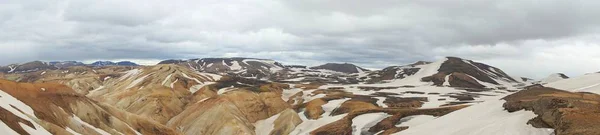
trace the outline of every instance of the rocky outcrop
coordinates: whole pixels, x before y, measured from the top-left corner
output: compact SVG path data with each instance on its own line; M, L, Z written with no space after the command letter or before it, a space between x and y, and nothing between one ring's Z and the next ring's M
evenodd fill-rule
M485 86L481 84L476 80L468 75L463 73L460 73L456 72L458 73L453 73L449 76L449 80L448 81L451 87L455 87L472 88L485 88Z
M545 87L537 87L521 91L503 98L506 102L503 106L507 111L512 112L523 110L533 111L538 116L528 121L528 123L538 128L550 128L554 129L557 135L593 135L600 134L600 127L596 126L589 126L600 124L600 95L589 93L576 93Z
M303 122L296 112L294 110L290 109L286 109L280 113L278 118L272 123L274 126L273 130L271 131L269 135L285 135L289 134L295 129L297 125L301 124Z

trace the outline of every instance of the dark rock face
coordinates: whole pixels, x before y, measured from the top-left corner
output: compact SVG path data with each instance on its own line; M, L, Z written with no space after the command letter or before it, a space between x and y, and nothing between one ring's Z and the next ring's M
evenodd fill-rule
M562 73L558 73L559 76L564 79L568 79L569 77Z
M533 111L538 116L527 122L537 128L554 128L557 135L595 135L600 134L600 127L591 125L600 125L600 95L589 93L576 93L545 87L536 87L527 90L523 90L503 98L506 102L503 106L507 111L512 112L523 110Z
M448 80L451 87L457 87L474 88L484 88L485 86L481 84L476 80L465 74L461 73L454 73L449 76L449 80Z
M122 62L117 62L116 65L121 66L139 66L139 65L130 61L120 61Z
M328 63L326 64L314 67L309 68L312 69L323 69L335 71L345 73L358 73L362 71L368 71L370 71L369 70L359 67L353 64L345 63L341 64L337 63ZM361 71L359 71L360 69Z
M499 69L485 64L476 62L469 60L464 60L460 58L454 57L448 57L447 59L440 67L437 74L430 76L422 78L421 80L427 82L432 82L436 85L440 86L446 81L445 78L447 75L451 75L449 79L451 86L456 87L479 88L483 88L484 86L478 83L476 80L489 83L498 85L499 83L495 80L502 80L510 82L517 82L517 81Z

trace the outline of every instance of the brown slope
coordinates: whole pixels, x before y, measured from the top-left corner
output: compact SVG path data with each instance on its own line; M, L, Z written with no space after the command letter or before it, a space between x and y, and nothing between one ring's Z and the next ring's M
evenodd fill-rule
M176 65L157 65L155 66L145 67L128 71L127 73L118 78L113 79L109 82L106 82L105 86L97 90L92 91L88 96L98 101L112 105L120 109L152 119L161 123L165 123L174 116L181 113L192 97L192 92L199 89L206 84L216 81L217 78L213 78L213 76L205 75L192 71L187 68Z
M53 83L18 83L0 79L0 90L1 90L31 107L36 116L30 116L33 120L28 122L36 122L53 134L68 134L66 130L68 128L73 131L82 134L98 134L101 132L95 129L112 134L137 134L138 132L142 134L178 134L173 130L162 125L145 119L140 117L91 100L84 96L76 93L71 89L64 85ZM14 117L14 115L3 115L2 120L8 124L13 130L21 132L22 130L15 126L16 122L23 121ZM87 126L76 119L80 119L91 126ZM3 114L7 114L5 111Z

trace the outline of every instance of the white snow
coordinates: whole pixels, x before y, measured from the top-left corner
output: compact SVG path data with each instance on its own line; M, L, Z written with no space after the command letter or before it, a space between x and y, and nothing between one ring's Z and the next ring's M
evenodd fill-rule
M383 103L386 99L386 97L373 97L377 99L377 102L375 103L379 104L377 105L383 108L387 108L388 106L387 105Z
M17 67L18 66L9 66L10 70L7 72L11 73L15 71Z
M390 115L386 113L381 112L379 113L371 113L360 115L351 120L353 121L352 122L353 134L357 135L361 135L362 132L368 133L369 128L373 127L375 125L382 120L392 115Z
M397 79L392 81L393 84L400 85L411 85L416 86L431 85L431 83L421 81L421 78L429 76L436 74L441 66L447 59L446 57L445 59L428 64L414 66L417 68L420 68L419 71L414 74L415 75L408 76L402 79Z
M287 102L291 96L295 95L296 94L301 91L303 90L298 88L292 88L294 89L284 90L282 93L282 94L281 98L285 101Z
M323 113L322 116L325 117L329 116L333 110L340 106L341 104L350 99L351 98L343 98L345 99L341 99L331 100L326 103L327 104L322 105L322 109L327 113Z
M231 87L223 88L218 90L217 93L219 95L221 95L225 93L231 91L236 90L238 89L233 87L233 86Z
M44 75L46 72L47 71L43 71L40 75Z
M551 87L564 90L582 92L590 92L598 94L600 94L600 73L590 73L592 74L587 74L582 76L566 79L546 84L546 85L543 86L550 87Z
M241 70L242 68L238 62L236 61L232 61L232 64L234 65L230 66L231 71L232 70Z
M0 106L10 112L16 116L28 121L32 123L33 124L35 129L21 123L19 123L24 130L31 134L38 135L51 135L51 133L50 133L35 121L31 118L35 118L34 110L29 106L5 92L1 90L0 91ZM23 113L20 112L22 111Z
M304 114L304 112L300 112L298 113L303 122L296 127L290 134L291 135L308 135L311 131L315 130L320 127L325 125L336 121L346 116L348 114L344 114L331 117L331 116L321 118L316 120L308 119Z
M260 120L255 123L255 131L256 135L267 135L273 130L275 125L274 124L275 120L282 114L280 113L275 115L274 115L264 120Z
M204 83L196 78L189 77L187 74L183 73L182 74L184 78L185 76L185 78L193 80L197 83L201 84Z
M196 72L199 74L205 76L207 76L213 79L212 81L217 81L221 79L223 77L220 75L208 73Z
M401 135L477 135L549 135L553 133L552 129L535 128L532 126L527 124L528 121L537 116L532 112L523 110L511 113L505 111L502 105L505 101L503 100L492 100L456 111L433 120L429 122L412 127L396 134Z
M4 122L0 121L0 133L4 134L5 135L19 135L18 133L9 127Z

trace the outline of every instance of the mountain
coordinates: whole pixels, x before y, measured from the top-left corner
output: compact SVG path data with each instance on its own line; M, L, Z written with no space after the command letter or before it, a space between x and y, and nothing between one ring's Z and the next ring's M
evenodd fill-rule
M133 114L122 111L113 107L102 104L76 93L67 86L53 83L38 83L34 84L28 83L18 83L0 79L0 113L1 117L0 127L2 134L71 134L178 134L175 130Z
M125 61L115 62L117 63L110 61L96 61L96 62L89 64L89 66L93 66L97 67L102 66L140 66L137 64L129 61Z
M30 62L22 64L13 64L6 66L0 67L0 72L9 73L29 72L31 72L50 69L54 69L58 68L48 63L40 61L33 61L31 62Z
M520 81L516 80L499 69L489 65L473 61L455 57L448 57L442 60L434 62L418 62L404 66L395 66L384 68L383 70L371 72L358 77L360 79L370 83L390 82L398 84L411 85L415 86L422 85L451 86L452 87L475 88L479 89L484 88L500 88L515 87L519 85L523 85Z
M201 59L179 60L168 60L162 61L158 64L176 64L188 67L194 70L211 73L222 74L234 74L243 77L266 78L272 74L276 72L285 68L282 64L273 60L266 59L246 58L205 58Z
M361 73L369 70L357 66L353 64L345 63L339 64L341 63L328 63L323 65L312 67L309 68L312 69L323 69L328 70L345 73Z
M560 73L554 73L556 74L552 74L549 76L540 80L541 85L542 84L546 84L562 80L570 78L564 74Z
M81 62L75 61L51 61L53 62L49 62L49 64L55 67L60 68L64 68L74 66L85 66L85 64Z

